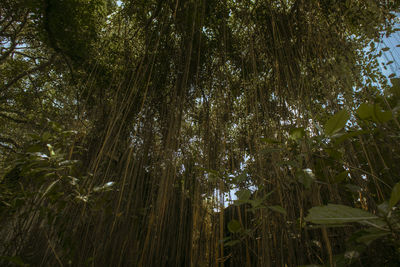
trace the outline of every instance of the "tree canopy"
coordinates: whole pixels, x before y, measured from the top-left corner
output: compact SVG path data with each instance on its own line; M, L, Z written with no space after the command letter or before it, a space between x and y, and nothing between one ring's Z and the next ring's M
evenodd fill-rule
M383 266L400 262L400 214L398 208L400 197L400 171L399 112L400 90L399 65L400 30L398 17L400 6L398 1L360 0L167 0L3 0L0 4L0 207L0 264L6 266L301 266ZM386 43L390 36L397 44Z

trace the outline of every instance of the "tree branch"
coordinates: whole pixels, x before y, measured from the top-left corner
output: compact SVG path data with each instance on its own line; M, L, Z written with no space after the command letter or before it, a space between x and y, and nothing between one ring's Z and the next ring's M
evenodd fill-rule
M23 78L30 74L35 73L35 72L44 70L45 68L49 66L54 62L55 56L53 55L48 62L42 64L38 66L25 71L19 74L13 79L8 83L1 88L2 91L4 91L8 89L13 85Z

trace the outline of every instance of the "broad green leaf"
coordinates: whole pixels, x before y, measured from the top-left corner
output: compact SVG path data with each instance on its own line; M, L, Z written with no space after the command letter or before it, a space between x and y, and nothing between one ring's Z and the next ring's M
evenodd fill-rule
M303 127L299 127L301 128L296 128L291 130L290 133L290 139L295 140L301 139L305 135L305 131Z
M373 106L369 104L364 103L360 105L356 112L359 117L364 120L369 118L369 117L373 116Z
M380 238L390 234L390 232L388 231L384 231L373 227L362 231L358 232L358 236L356 239L357 242L366 244L367 245L368 245L373 241Z
M52 136L51 133L47 132L45 132L42 136L42 138L43 142L47 142Z
M235 245L240 243L240 240L230 240L232 241L228 241L224 243L224 246L229 246L227 247L235 246Z
M389 121L392 117L392 113L389 111L384 111L380 105L379 103L378 103L374 105L374 115L373 117L374 121L379 122L385 122Z
M370 213L363 210L343 205L331 204L326 205L328 206L322 206L314 207L309 210L309 213L305 219L306 221L318 224L333 224L355 222L359 222L378 219L378 217Z
M346 171L344 171L340 173L334 177L334 183L339 183L345 180L346 180L347 176L348 178L348 172Z
M51 144L47 144L48 149L50 154L50 156L55 156L55 153L53 148Z
M40 152L42 151L43 147L41 145L37 144L35 145L33 145L28 148L27 147L27 152L33 153Z
M392 86L389 90L389 92L395 96L395 97L400 98L400 78L393 78L391 79L390 80L391 84L392 82Z
M248 172L244 171L242 173L232 178L232 180L235 184L245 181L247 178L247 173Z
M110 182L108 182L103 185L94 187L93 190L94 192L107 191L111 190L113 186L116 183L112 181Z
M340 145L342 143L346 140L353 137L361 135L367 133L367 131L361 130L357 131L354 131L348 132L344 134L337 138L334 144L336 146Z
M329 224L329 226L325 225L309 225L308 228L311 229L321 229L329 227L330 228L337 228L350 227L353 225L349 224L345 224L341 223L342 224Z
M228 230L232 233L236 233L240 231L242 227L241 226L240 222L234 219L229 222L227 228L228 226Z
M244 201L249 200L249 199L251 196L251 191L247 189L243 189L241 190L236 192L236 196L237 196L239 200Z
M342 153L338 150L337 149L325 148L326 153L331 157L337 160L338 160L342 159L343 155L343 153Z
M253 200L248 200L248 204L249 202L252 206L252 208L258 208L262 205L263 201L263 199L262 198L258 198Z
M389 213L390 209L389 210L389 205L388 201L385 201L379 205L378 206L378 212L383 215L385 216Z
M345 110L341 110L334 115L326 122L325 127L325 134L329 136L330 136L340 131L346 124L350 117L350 113L349 112Z
M18 266L28 266L28 265L24 263L22 259L18 256L11 256L13 257L7 256L0 256L0 259L2 259L14 264Z
M283 214L283 215L287 215L286 214L285 208L284 210L281 206L277 205L273 205L275 206L268 206L268 208L272 210Z
M361 187L350 183L348 184L345 185L345 186L347 190L353 193L357 193L362 191Z
M297 172L299 182L303 184L306 189L310 189L312 184L315 180L315 176L311 169L304 169L301 171Z
M389 111L384 111L380 105L379 103L373 105L364 103L360 105L361 106L357 109L357 113L360 118L364 120L369 119L371 119L376 122L385 122L389 121L392 117L392 113Z
M53 181L47 188L43 194L42 197L45 197L52 189L59 180L55 180L57 181Z
M400 182L394 186L392 190L391 195L389 202L389 207L390 209L397 204L400 199Z

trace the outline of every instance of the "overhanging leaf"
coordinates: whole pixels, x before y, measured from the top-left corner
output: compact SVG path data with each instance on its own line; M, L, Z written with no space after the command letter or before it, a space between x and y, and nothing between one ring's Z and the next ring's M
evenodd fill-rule
M346 171L344 171L340 173L334 177L334 183L339 183L343 181L348 177L348 172Z
M240 231L242 227L241 226L240 222L234 219L229 222L227 228L228 226L228 230L232 233L236 233Z
M305 219L306 221L318 224L333 224L354 222L358 222L378 219L378 217L370 213L363 210L343 205L331 204L326 205L328 206L322 206L314 207L309 210L309 213Z
M247 189L243 189L241 190L236 192L236 196L237 196L239 200L244 201L249 200L249 199L251 196L251 191Z
M340 131L346 124L350 117L350 113L349 112L345 110L341 110L331 117L326 123L324 129L325 127L325 134L329 136L330 136Z
M272 210L280 213L284 215L286 215L286 211L280 206L279 205L276 205L272 206L268 206L268 208Z
M224 246L230 247L235 246L235 245L240 243L240 240L230 240L232 241L228 241L224 243Z
M363 103L358 107L358 108L356 112L359 117L364 120L367 119L373 115L373 106L371 104Z
M358 237L356 239L357 242L366 244L367 245L368 245L375 240L390 234L390 232L388 231L383 231L379 229L373 228L368 228L370 229L363 230L358 233Z
M18 266L28 266L28 265L24 263L22 259L18 256L11 256L13 257L7 256L0 256L0 259L2 259L14 264Z
M361 130L357 130L359 131L355 131L347 132L336 139L335 143L333 144L336 146L340 145L342 143L348 139L354 137L367 133L367 131Z
M380 105L379 103L374 105L374 115L373 117L374 121L379 122L385 122L389 121L392 117L392 113L389 111L384 111Z
M303 127L299 127L301 128L296 128L291 130L290 133L290 139L295 140L301 139L305 134L305 131Z
M384 111L382 107L381 107L379 103L373 105L371 104L362 103L357 110L357 114L362 120L371 119L376 122L385 122L389 121L392 117L392 112L388 111Z
M392 190L391 195L389 202L389 208L391 208L397 204L400 199L400 182L394 186Z
M311 169L303 169L303 170L298 172L297 175L299 182L303 184L306 189L310 189L312 184L315 180L315 176Z

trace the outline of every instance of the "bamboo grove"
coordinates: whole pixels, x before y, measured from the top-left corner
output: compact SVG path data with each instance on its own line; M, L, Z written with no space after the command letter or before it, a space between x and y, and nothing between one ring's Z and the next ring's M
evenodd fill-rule
M387 40L399 40L398 18L400 2L388 0L146 0L2 0L0 7L0 265L5 266L303 266L397 266L400 261L400 216L397 206L400 196L400 125L398 119L400 91L398 42L393 44Z

